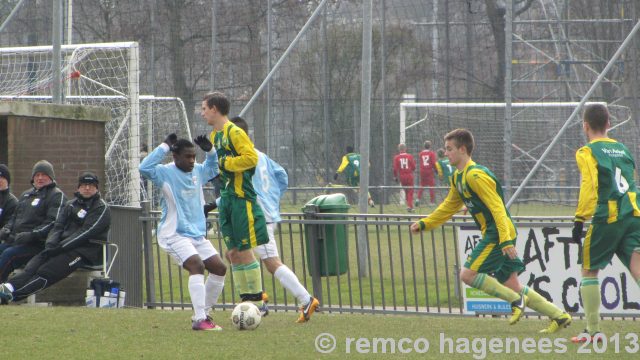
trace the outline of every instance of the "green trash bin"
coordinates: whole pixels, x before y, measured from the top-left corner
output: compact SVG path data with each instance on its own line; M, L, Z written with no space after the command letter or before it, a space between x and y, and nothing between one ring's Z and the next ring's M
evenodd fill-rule
M347 273L347 227L343 224L326 224L328 225L305 225L305 238L307 262L308 268L313 270L311 256L315 256L319 263L319 271L321 276L332 276ZM350 207L344 194L340 193L335 194L321 195L316 197L309 201L303 209L304 214L323 213L347 213ZM312 248L310 242L314 232L318 235L315 254L310 253ZM334 219L342 220L346 218L340 217ZM312 230L312 226L316 227L315 231Z

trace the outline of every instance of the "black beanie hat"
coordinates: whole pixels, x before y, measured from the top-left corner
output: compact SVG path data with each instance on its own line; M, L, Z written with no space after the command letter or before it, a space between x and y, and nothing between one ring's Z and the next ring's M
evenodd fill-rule
M97 177L94 173L90 172L85 172L79 177L78 182L78 187L82 184L95 184L97 188L99 182Z
M0 177L4 177L10 185L11 180L9 168L4 164L0 164Z
M50 177L52 181L55 181L55 175L53 167L51 163L45 160L39 160L34 166L32 172L32 182L36 173L40 172L44 173Z

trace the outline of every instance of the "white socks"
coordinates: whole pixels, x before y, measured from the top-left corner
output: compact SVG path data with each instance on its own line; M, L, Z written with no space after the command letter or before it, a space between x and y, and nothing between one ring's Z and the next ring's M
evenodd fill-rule
M308 292L300 282L294 273L285 265L280 265L276 270L273 275L279 280L283 287L293 294L297 298L299 303L302 305L309 303L310 295Z
M205 295L204 274L197 274L189 276L188 285L190 296L194 311L194 320L201 320L206 318L205 307Z
M225 276L221 276L213 274L209 274L205 283L205 311L209 311L217 302L219 297L223 290L224 286L224 282Z

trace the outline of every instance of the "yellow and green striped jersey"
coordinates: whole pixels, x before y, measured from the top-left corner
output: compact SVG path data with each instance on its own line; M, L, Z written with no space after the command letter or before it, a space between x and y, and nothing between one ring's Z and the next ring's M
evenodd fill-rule
M434 212L427 217L420 220L420 225L422 229L430 230L442 224L452 217L464 204L480 229L483 235L487 232L494 232L502 248L513 245L517 235L515 227L504 202L502 187L493 173L485 167L477 164L471 159L462 170L455 170L452 176L451 186L447 196Z
M578 205L575 215L575 221L584 221L592 217L592 223L613 223L628 215L640 216L635 179L635 163L629 151L625 145L609 138L600 138L592 141L578 150L576 154L576 161L582 177Z
M223 189L221 191L221 196L234 196L251 200L256 200L256 193L253 187L252 180L253 175L258 162L258 156L253 144L246 133L240 128L228 120L221 131L214 131L210 134L210 138L217 152Z

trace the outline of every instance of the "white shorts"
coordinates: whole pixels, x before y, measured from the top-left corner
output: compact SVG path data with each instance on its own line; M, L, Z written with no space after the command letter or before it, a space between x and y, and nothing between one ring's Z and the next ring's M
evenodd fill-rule
M259 245L254 248L255 254L257 254L259 258L263 260L268 258L279 257L277 246L274 233L277 225L276 223L267 223L267 229L269 240L268 244Z
M181 267L185 261L190 257L194 255L199 255L202 260L205 260L213 256L218 255L218 253L209 240L204 237L197 239L186 237L176 234L171 237L159 239L157 240L161 248L169 254Z

